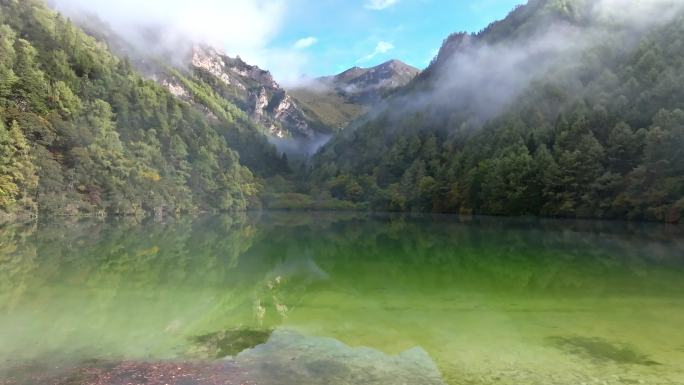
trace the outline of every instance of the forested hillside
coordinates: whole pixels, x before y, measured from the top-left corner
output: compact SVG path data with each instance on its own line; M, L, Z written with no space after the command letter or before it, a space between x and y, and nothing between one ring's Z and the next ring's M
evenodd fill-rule
M431 66L359 129L339 135L318 154L309 175L311 192L366 204L372 209L524 215L639 219L678 222L684 214L684 24L679 1L627 2L619 9L609 9L610 1L533 0L478 34L456 34L450 37ZM657 19L647 12L650 4L656 7Z
M92 214L131 214L146 211L181 211L201 209L236 210L256 202L260 184L251 170L241 164L239 151L257 174L269 175L287 171L287 166L245 115L234 106L220 106L223 113L218 120L177 98L163 87L138 75L127 60L115 57L105 46L50 9L41 0L0 0L0 211L5 213Z
M267 72L221 55L193 55L190 70L140 57L126 58L127 45L106 28L85 32L38 0L0 0L0 209L1 213L90 214L122 215L156 211L237 210L264 205L268 207L390 210L651 220L680 222L684 214L684 3L674 0L639 2L624 0L531 0L477 34L456 33L446 39L437 57L418 77L377 104L365 118L339 133L293 179L286 157L280 155L264 134L279 131L262 126L272 120L251 116L271 105L266 92L232 100L230 84L250 89L240 81L257 76L276 84ZM273 116L298 126L300 111L285 96Z

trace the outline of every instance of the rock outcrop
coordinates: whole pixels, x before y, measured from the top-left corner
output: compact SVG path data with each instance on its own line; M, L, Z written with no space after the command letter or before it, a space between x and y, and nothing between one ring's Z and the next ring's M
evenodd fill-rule
M426 351L419 347L414 348L397 355L388 355L375 349L364 347L351 347L333 338L306 336L290 330L276 330L265 343L243 351L235 357L237 366L251 374L250 380L262 385L297 384L322 385L335 384L348 385L357 384L380 385L445 385L438 367Z
M371 68L363 68L355 67L335 76L316 79L318 83L333 89L342 94L358 102L366 104L375 103L382 99L386 93L395 89L406 85L417 76L421 71L398 60L392 60Z
M393 91L408 84L421 72L417 69L397 60L392 60L375 67L369 68L354 67L334 76L324 77L315 79L306 86L291 90L309 116L314 116L328 126L336 130L341 130L348 126L350 122L362 115Z
M298 105L296 101L275 81L270 72L248 64L239 57L231 58L215 49L207 46L195 46L192 51L191 62L193 70L212 76L220 81L223 86L215 91L230 101L243 108L253 121L263 126L273 135L279 137L299 137L312 138L315 133L311 125L310 120Z

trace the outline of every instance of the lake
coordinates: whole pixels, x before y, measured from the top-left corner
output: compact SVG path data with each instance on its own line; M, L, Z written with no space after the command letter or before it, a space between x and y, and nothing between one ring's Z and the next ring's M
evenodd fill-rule
M422 384L574 384L684 384L684 228L676 226L615 222L434 216L267 212L258 214L139 221L130 219L51 221L35 224L4 224L0 229L0 384L114 384L251 384L255 385L296 384Z

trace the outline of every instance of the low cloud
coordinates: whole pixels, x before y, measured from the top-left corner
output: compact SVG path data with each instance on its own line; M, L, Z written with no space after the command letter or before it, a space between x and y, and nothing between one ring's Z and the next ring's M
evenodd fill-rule
M495 116L504 110L536 80L560 78L571 81L577 76L576 87L582 87L574 68L591 49L598 46L619 44L625 51L634 48L644 34L653 29L665 24L684 12L684 0L651 0L647 1L625 0L577 1L582 8L560 8L559 12L580 12L580 22L564 22L563 16L548 25L541 23L539 30L533 31L529 28L519 35L511 32L502 40L487 41L465 34L453 37L443 48L431 73L428 86L421 91L389 101L388 111L395 111L400 116L408 112L430 112L425 115L477 125Z
M231 56L239 56L249 63L270 70L278 81L285 84L296 81L310 59L303 49L315 43L315 38L309 37L296 42L294 46L283 48L274 48L272 43L285 26L286 11L290 0L195 0L191 1L145 0L50 0L56 9L77 21L89 23L94 15L105 22L117 33L142 52L168 56L177 63L184 63L189 47L192 43L210 44Z
M166 0L119 0L115 2L108 0L53 0L59 10L71 16L86 16L93 13L105 21L118 33L135 42L146 43L141 35L146 29L159 28L164 34L164 43L172 44L176 39L192 40L218 46L230 54L246 56L253 52L257 52L265 48L280 30L284 21L286 6L285 0L232 0L227 2L219 0L170 1Z
M280 153L286 154L290 157L300 158L302 157L307 158L317 153L319 149L329 142L332 137L330 134L316 134L313 138L305 139L283 138L269 137L269 142L275 146Z

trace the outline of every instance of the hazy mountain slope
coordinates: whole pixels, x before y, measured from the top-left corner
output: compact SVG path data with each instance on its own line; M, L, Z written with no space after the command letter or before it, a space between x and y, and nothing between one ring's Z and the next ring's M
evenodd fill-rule
M330 130L318 121L306 115L298 103L275 80L269 71L247 63L239 57L230 57L217 48L199 41L193 41L191 36L179 36L172 26L157 26L151 20L149 25L140 24L132 31L116 32L96 16L72 7L65 7L71 17L90 34L106 42L117 55L129 58L135 68L164 85L176 94L210 112L215 113L218 104L232 104L244 111L261 132L279 138L312 139L318 132ZM206 91L197 93L201 89Z
M310 177L313 185L324 186L334 197L368 203L375 209L453 211L498 214L525 214L679 221L684 213L684 157L680 149L684 143L684 55L684 22L681 1L657 0L653 2L560 0L533 0L477 35L455 34L448 38L434 62L418 79L396 93L373 114L374 118L357 130L339 135L317 155Z
M192 73L188 75L193 81L208 85L220 97L225 99L238 106L249 115L254 122L264 127L269 134L278 137L312 138L320 128L320 122L313 120L302 111L297 102L277 83L269 72L248 64L239 58L231 58L210 47L194 45L188 67L192 69Z
M345 129L350 122L364 114L373 106L390 94L393 90L406 85L417 76L420 71L417 69L397 60L392 60L375 67L369 68L363 68L355 67L334 76L319 78L304 86L293 89L291 92L300 103L307 114L316 117L326 125L337 130Z
M285 131L281 122L275 122L270 115L254 115L248 104L255 91L255 83L259 87L269 87L274 95L273 85L278 88L268 72L246 65L241 60L224 57L210 47L198 45L191 41L184 39L173 44L176 50L168 51L168 42L162 43L165 30L142 26L141 41L129 40L110 28L106 23L95 16L72 10L75 23L84 29L88 34L105 43L114 54L130 63L133 68L143 74L145 78L153 80L168 89L173 95L202 112L208 120L237 128L226 132L227 139L240 155L242 163L261 176L270 176L287 172L288 165L282 160L269 140L269 136ZM281 117L302 116L285 109ZM276 88L275 93L282 95L284 90ZM267 123L273 132L263 125ZM244 77L236 72L244 72ZM234 71L228 66L233 65Z
M79 212L125 214L154 209L158 212L201 208L230 210L243 209L254 199L259 187L250 170L241 165L237 154L230 146L240 146L230 141L240 132L251 132L249 120L236 108L226 109L224 119L209 119L191 105L178 99L161 86L138 75L127 61L116 58L107 48L37 0L0 0L0 188L0 208L5 212L33 211L37 208L49 212L75 214ZM269 162L281 162L273 148L263 138L264 149L271 148L270 159L260 158L259 163L267 169Z
M419 70L398 60L391 60L371 68L363 68L355 67L335 76L316 79L320 86L331 88L350 99L365 104L369 104L376 103L389 92L395 89L406 85L411 81L419 74Z
M347 127L352 121L368 112L370 106L350 100L344 96L333 90L316 88L297 88L289 91L299 103L303 111L309 116L315 117L318 120L331 131L340 131Z

